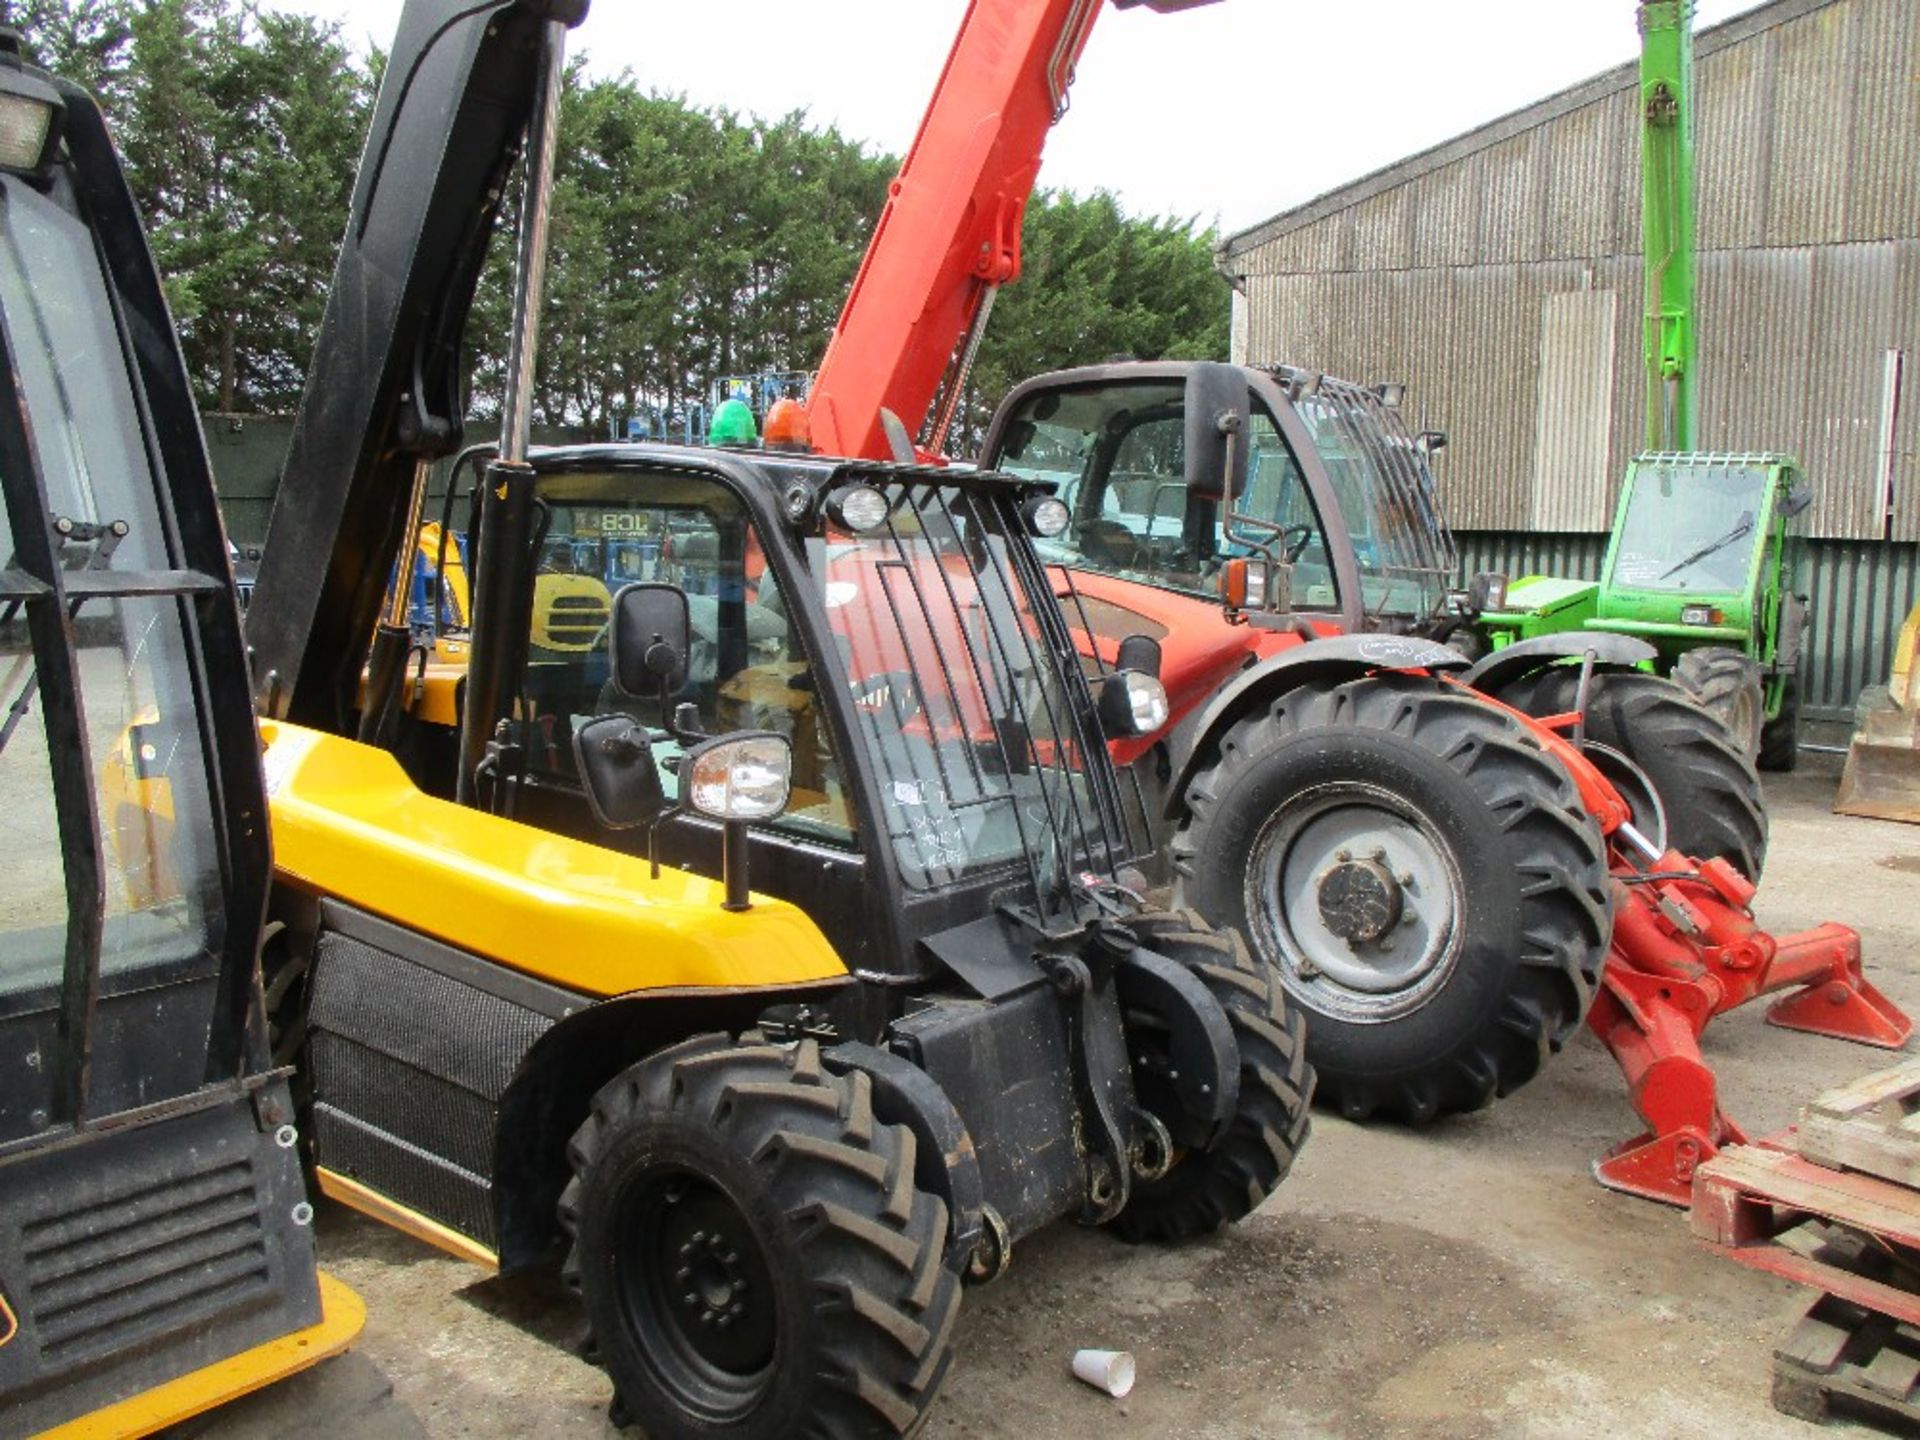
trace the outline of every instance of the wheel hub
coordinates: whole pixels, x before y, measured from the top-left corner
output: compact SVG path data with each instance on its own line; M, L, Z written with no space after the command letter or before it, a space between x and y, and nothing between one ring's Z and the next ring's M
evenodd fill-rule
M1322 872L1317 889L1319 912L1329 931L1351 944L1375 942L1398 925L1404 906L1404 894L1396 878L1383 862L1374 858L1354 859L1348 856Z
M755 1403L776 1350L776 1303L767 1260L750 1222L731 1196L705 1175L664 1166L636 1178L624 1196L625 1234L617 1249L623 1303L633 1330L660 1382L690 1409L720 1419Z
M745 1313L749 1284L737 1250L718 1234L697 1231L678 1246L679 1267L675 1271L675 1283L682 1288L677 1300L682 1311L701 1327L728 1328Z
M1445 985L1461 949L1465 901L1464 881L1450 847L1430 821L1405 797L1366 782L1341 779L1292 795L1263 825L1249 850L1245 884L1251 940L1277 963L1286 986L1310 1009L1353 1023L1381 1023L1419 1008Z

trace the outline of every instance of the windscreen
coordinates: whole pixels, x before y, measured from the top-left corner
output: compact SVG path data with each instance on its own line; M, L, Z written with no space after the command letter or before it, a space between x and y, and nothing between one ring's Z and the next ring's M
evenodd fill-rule
M890 501L886 523L859 533L834 524L808 543L808 560L852 686L859 741L877 774L888 837L906 882L918 888L942 886L997 869L1018 869L1031 879L1044 911L1067 891L1075 874L1090 868L1109 873L1126 858L1115 787L1080 671L1042 572L1022 533L1013 496L976 486L897 483L878 486Z
M1440 515L1426 458L1395 407L1387 406L1373 390L1323 376L1294 400L1294 411L1304 423L1332 484L1332 489L1350 535L1361 580L1363 609L1370 615L1426 617L1439 611L1455 564L1450 533Z
M1762 537L1761 517L1770 483L1765 466L1654 461L1637 465L1622 524L1611 579L1616 587L1655 591L1730 594L1745 590L1754 550Z

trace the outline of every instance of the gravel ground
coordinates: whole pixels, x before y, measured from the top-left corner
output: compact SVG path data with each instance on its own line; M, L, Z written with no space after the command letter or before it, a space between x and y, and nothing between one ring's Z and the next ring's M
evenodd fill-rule
M1122 1440L1126 1437L1342 1437L1809 1436L1820 1432L1770 1409L1770 1351L1807 1303L1805 1291L1710 1256L1690 1239L1681 1213L1600 1190L1589 1177L1591 1159L1633 1127L1616 1069L1584 1033L1533 1085L1484 1112L1414 1131L1321 1118L1290 1180L1254 1218L1209 1242L1176 1251L1132 1250L1101 1234L1063 1225L1023 1245L1007 1278L966 1298L956 1364L925 1433L929 1436ZM323 1262L367 1299L371 1318L355 1354L255 1398L195 1432L211 1436L607 1436L605 1376L574 1356L583 1325L552 1274L492 1281L370 1221L327 1205L319 1226ZM1920 1015L1920 829L1828 815L1838 764L1817 756L1797 775L1770 779L1774 845L1760 913L1779 932L1837 918L1859 928L1875 983ZM1785 1126L1812 1094L1889 1064L1886 1053L1767 1028L1756 1010L1722 1019L1707 1036L1728 1112L1755 1134ZM1126 1401L1112 1401L1070 1379L1066 1359L1077 1346L1128 1348L1139 1357L1139 1385Z

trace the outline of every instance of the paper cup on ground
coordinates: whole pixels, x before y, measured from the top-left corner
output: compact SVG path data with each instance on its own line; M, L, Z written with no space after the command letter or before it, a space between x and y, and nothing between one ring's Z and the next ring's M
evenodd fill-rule
M1136 1368L1134 1358L1130 1352L1092 1349L1083 1349L1076 1352L1072 1360L1072 1371L1078 1379L1116 1398L1126 1397L1133 1387Z

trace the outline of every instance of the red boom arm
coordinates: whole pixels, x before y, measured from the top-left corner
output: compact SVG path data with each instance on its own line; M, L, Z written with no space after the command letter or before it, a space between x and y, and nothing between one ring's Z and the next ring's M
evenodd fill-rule
M883 459L891 454L878 417L885 407L916 432L923 423L960 346L984 319L984 309L995 288L1019 278L1021 226L1049 128L1066 109L1068 87L1103 0L972 0L916 138L895 181L811 391L812 442L822 453ZM1122 9L1141 4L1161 12L1190 8L1212 0L1114 0Z

